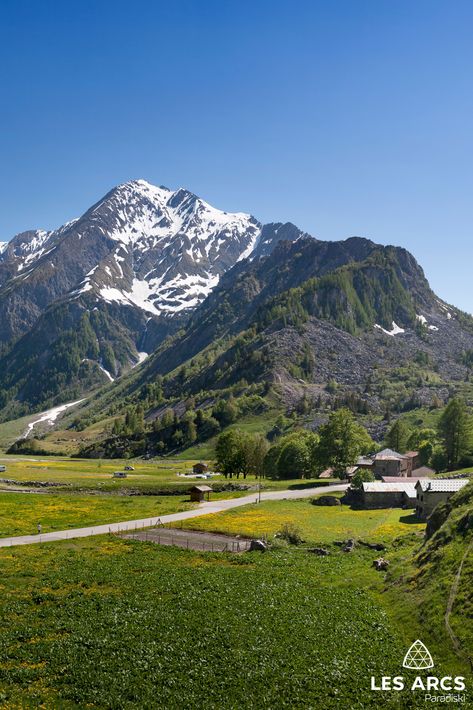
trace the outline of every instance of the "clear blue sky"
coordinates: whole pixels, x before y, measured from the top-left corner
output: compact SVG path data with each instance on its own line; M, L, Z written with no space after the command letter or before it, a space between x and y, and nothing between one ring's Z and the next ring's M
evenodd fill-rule
M310 0L145 0L43 1L3 0L0 5L0 176L0 242L27 228L52 228L79 214L116 184L138 176L174 188L184 185L222 209L249 211L263 221L289 220L322 239L339 239L358 234L409 248L421 262L435 290L447 300L473 313L473 291L470 287L473 250L473 3L469 0Z

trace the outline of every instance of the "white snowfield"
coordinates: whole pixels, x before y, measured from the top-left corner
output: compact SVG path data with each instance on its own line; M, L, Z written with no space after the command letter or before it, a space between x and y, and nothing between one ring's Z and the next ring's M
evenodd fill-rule
M58 406L57 406L37 415L38 418L29 423L27 428L21 438L27 438L32 432L36 425L44 422L51 426L53 425L59 416L67 410L85 401L85 398L79 400Z
M393 336L404 333L405 331L404 329L399 326L393 320L392 325L392 329L389 331L385 329L381 326L379 324L375 324L374 327L380 330L386 334L386 335Z

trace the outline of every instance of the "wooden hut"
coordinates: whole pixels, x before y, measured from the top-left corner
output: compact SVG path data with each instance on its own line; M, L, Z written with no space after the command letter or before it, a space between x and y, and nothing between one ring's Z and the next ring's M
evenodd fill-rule
M210 494L213 490L210 486L206 485L196 485L191 488L190 495L192 502L202 502L205 500L205 496L207 493L207 501L209 500Z

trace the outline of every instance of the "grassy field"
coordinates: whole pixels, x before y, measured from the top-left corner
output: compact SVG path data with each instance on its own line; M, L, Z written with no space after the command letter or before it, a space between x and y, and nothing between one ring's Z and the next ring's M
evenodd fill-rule
M338 552L329 558L318 558L299 550L280 550L264 555L248 553L242 556L203 554L111 538L48 545L37 548L18 548L0 551L1 598L0 615L0 707L5 710L33 707L70 709L85 708L247 709L252 708L423 708L423 695L376 693L369 691L370 675L397 674L411 634L392 623L382 606L374 602L382 587L382 578L371 569L372 554L359 550L353 556Z
M36 534L37 524L41 523L43 533L59 530L158 516L186 510L196 505L191 503L188 496L114 496L87 495L8 493L0 493L0 537L28 534Z
M303 538L312 543L323 543L350 538L360 538L372 541L386 542L399 535L414 532L422 533L425 528L424 524L418 523L411 511L406 511L398 508L375 510L354 510L345 505L334 507L313 506L307 498L302 500L268 501L261 503L185 521L185 526L189 528L219 532L271 538L286 525L292 525L299 529Z
M229 484L245 484L256 489L258 483L255 477L226 479L222 476L215 477L206 481L178 476L178 473L192 473L192 467L199 459L184 460L176 459L160 459L149 461L75 459L66 457L2 456L0 462L8 468L0 477L22 482L48 482L64 484L64 486L76 489L100 491L111 493L126 489L132 489L143 492L166 492L170 489L186 491L194 484L203 482L219 487ZM325 485L331 481L316 479L300 479L277 481L266 479L261 482L264 490L277 490L320 485ZM113 479L113 472L132 464L135 471L128 472L126 479Z
M430 606L428 615L422 614L423 598L415 587L408 591L398 582L414 551L420 549L424 525L414 523L408 512L400 510L353 510L349 508L312 506L309 500L268 502L187 522L194 528L268 537L287 523L298 527L308 542L304 547L280 544L269 552L237 555L193 552L109 536L90 539L0 550L0 710L19 710L30 706L51 709L162 708L166 710L278 708L351 709L390 708L407 709L425 707L423 692L377 693L369 690L370 675L399 675L406 648L419 636L434 654L436 674L467 674L467 669L456 657L442 627L442 608ZM372 562L380 553L359 546L349 555L332 543L350 536L387 544L391 582L373 569ZM91 498L102 504L145 505L164 502L161 497L74 496L70 503L87 499L82 515L96 515L88 506ZM20 516L25 501L55 496L11 495L10 514ZM331 552L322 559L306 551L309 545L320 542ZM166 498L171 504L186 505L178 496Z

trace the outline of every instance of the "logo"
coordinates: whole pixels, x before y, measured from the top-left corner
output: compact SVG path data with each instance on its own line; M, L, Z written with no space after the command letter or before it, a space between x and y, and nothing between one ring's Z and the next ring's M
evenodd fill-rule
M426 646L418 639L411 645L406 654L403 661L403 667L408 669L417 670L423 670L435 667L434 666L432 657Z
M441 677L420 673L434 667L434 662L431 654L423 642L418 639L409 647L404 657L402 667L418 672L414 678L411 673L406 677L402 675L377 677L371 675L371 690L384 692L401 691L409 689L413 691L424 691L424 701L431 703L435 702L464 703L466 695L462 694L466 689L465 678L461 676L445 676Z

